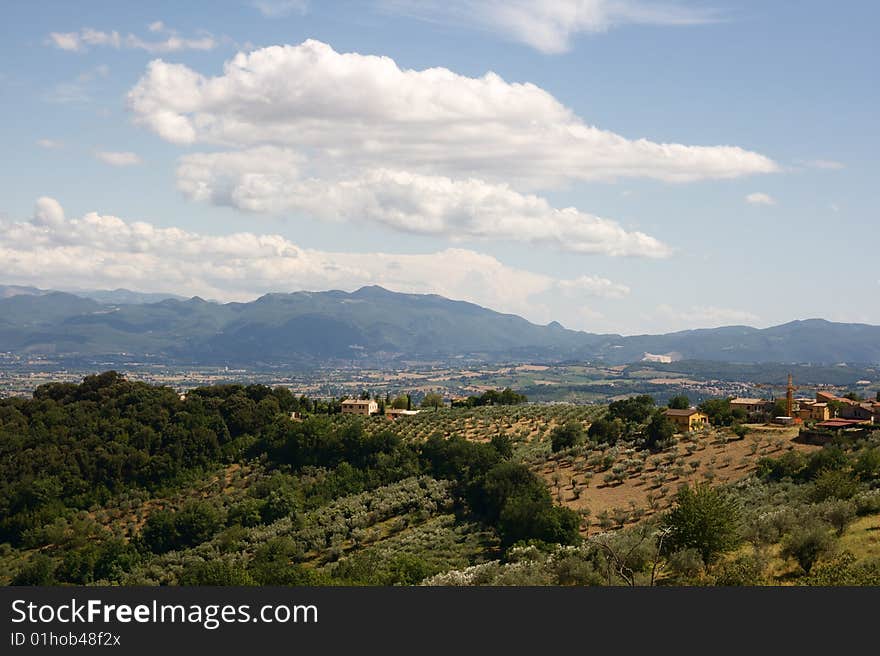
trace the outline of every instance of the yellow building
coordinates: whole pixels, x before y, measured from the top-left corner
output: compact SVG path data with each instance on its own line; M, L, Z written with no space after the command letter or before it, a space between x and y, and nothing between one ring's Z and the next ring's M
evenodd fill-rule
M346 400L341 403L342 414L354 414L368 416L378 412L378 403L373 400L362 400L357 399L353 400Z
M750 398L735 398L730 401L730 406L731 410L739 409L744 411L749 417L756 415L770 412L773 406L773 402L766 399Z
M830 409L827 403L811 402L807 402L801 401L796 415L802 420L826 421L831 418L831 414Z
M708 426L709 420L708 416L694 408L688 409L668 409L663 412L666 416L676 427L679 432L688 432Z

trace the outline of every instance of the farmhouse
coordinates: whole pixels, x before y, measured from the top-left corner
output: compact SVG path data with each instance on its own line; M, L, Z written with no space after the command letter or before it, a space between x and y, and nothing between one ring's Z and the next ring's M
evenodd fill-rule
M378 405L376 401L370 400L351 399L349 400L344 400L341 405L342 414L352 414L369 416L378 412Z
M841 408L839 412L839 417L846 419L875 422L877 416L871 404L867 403L852 403Z
M836 402L839 408L837 413L837 417L844 419L854 420L867 422L880 423L880 404L873 402L859 402L845 397L841 397L825 392L819 391L816 395L817 401L832 402Z
M804 421L828 421L831 417L831 412L828 403L824 403L800 400L798 404L797 416Z
M759 415L763 415L771 411L773 406L773 402L766 399L750 398L735 398L730 401L730 406L732 410L740 409L744 411L749 418Z
M844 397L841 397L829 392L817 391L816 394L816 402L825 402L827 403L832 401L844 404L849 404L853 403L851 400Z
M689 432L703 427L708 425L709 417L695 408L688 409L667 409L663 412L669 420L674 424L679 432Z

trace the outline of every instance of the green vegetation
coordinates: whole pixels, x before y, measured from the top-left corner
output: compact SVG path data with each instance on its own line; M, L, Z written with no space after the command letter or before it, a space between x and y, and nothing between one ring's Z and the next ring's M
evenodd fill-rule
M671 554L681 550L695 549L705 564L713 563L720 555L736 546L741 538L738 533L741 521L739 509L735 501L723 493L704 484L699 484L693 488L685 487L679 491L674 509L669 512L663 522L668 531L668 536L664 545Z
M315 581L329 583L414 582L462 560L430 562L423 552L395 556L379 568L362 557L343 565L345 552L359 553L454 510L453 533L466 526L465 543L472 545L465 562L473 562L524 539L566 544L578 541L579 516L554 504L544 483L526 466L508 461L514 451L509 438L501 435L481 444L455 436L408 440L381 417L366 421L334 414L334 405L295 397L281 387L226 385L192 390L183 400L171 389L130 382L113 372L85 378L82 384L51 384L37 388L33 399L0 400L0 539L6 542L4 563L14 563L8 578L16 583L169 582L208 585ZM102 524L96 517L114 506L126 526ZM522 396L507 390L496 393L498 403L519 402ZM193 493L208 480L223 494ZM293 422L287 416L295 410L307 417Z
M689 398L685 395L682 394L671 397L668 402L668 408L673 409L686 409L690 408L690 402Z
M730 398L723 399L709 399L698 405L698 409L709 417L710 423L715 426L729 426L733 424L744 422L747 419L746 414L743 410L738 408L734 409L730 408Z
M571 448L580 444L585 440L586 434L581 423L574 421L570 421L561 426L554 428L551 434L551 448L554 453L565 449Z
M501 391L489 390L478 396L470 396L463 400L455 402L454 405L458 407L474 407L500 405L504 406L517 405L527 402L527 398L525 395L518 393L507 387Z
M31 399L0 399L0 583L22 585L89 584L156 585L361 585L468 584L650 585L867 584L880 578L880 554L869 531L880 514L880 434L804 452L754 430L751 461L737 466L723 451L729 446L749 455L748 443L726 441L734 428L677 436L651 396L641 395L603 406L504 404L518 393L495 392L491 403L455 408L440 407L395 421L338 414L338 403L293 396L288 390L257 385L221 385L194 389L183 400L172 389L131 382L109 371L77 383L40 386ZM591 507L584 504L594 492L619 494L631 485L647 491L648 506ZM733 482L713 487L715 468Z

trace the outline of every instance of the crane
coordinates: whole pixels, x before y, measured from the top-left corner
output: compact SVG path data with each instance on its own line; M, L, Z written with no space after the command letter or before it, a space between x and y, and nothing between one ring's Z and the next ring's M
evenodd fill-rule
M800 388L793 385L793 377L791 373L788 374L786 389L786 412L788 417L793 417L794 407L794 392ZM754 384L755 387L760 388L768 388L772 389L781 387L780 385L764 384Z

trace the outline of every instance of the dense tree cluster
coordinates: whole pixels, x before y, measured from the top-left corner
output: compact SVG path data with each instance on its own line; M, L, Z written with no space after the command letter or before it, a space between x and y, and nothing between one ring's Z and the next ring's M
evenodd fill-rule
M744 422L747 418L746 413L740 408L731 408L730 402L730 398L717 398L707 400L698 405L698 409L709 417L710 423L714 426L729 426L738 423Z
M527 402L527 397L523 394L514 391L509 387L500 391L494 390L487 390L483 394L470 396L463 400L458 400L453 403L453 406L460 407L469 407L492 406L503 405L501 406L519 405Z
M409 480L448 481L453 503L462 521L478 520L495 529L506 547L523 540L569 543L579 540L577 514L553 505L545 483L526 467L508 462L513 450L509 438L500 435L486 443L436 436L425 441L406 441L387 428L365 431L363 422L340 422L322 413L333 411L332 406L292 395L288 390L257 385L221 385L192 390L183 398L170 388L131 382L114 372L87 377L81 384L52 384L39 387L32 398L0 400L0 540L18 548L52 548L32 560L16 575L15 583L91 582L117 579L145 558L189 550L231 531L246 530L284 520L292 530L308 519L318 550L337 539L322 532L316 509L331 508L333 501ZM152 508L133 540L121 540L99 525L79 519L87 511L123 494L143 494L148 497L177 488L215 468L256 459L274 473L250 488L246 494L230 505L196 499L178 506ZM258 550L245 575L232 575L228 561L217 561L186 568L178 582L275 583L309 582L309 575L294 569L281 576L271 575L272 563L286 559L290 544L274 542ZM405 583L435 573L404 557L382 576ZM509 390L486 396L493 403L518 403L522 398ZM408 497L402 497L394 512L407 512ZM290 421L293 410L305 415L304 420ZM312 538L303 533L297 544L308 544ZM371 496L373 518L379 507Z

